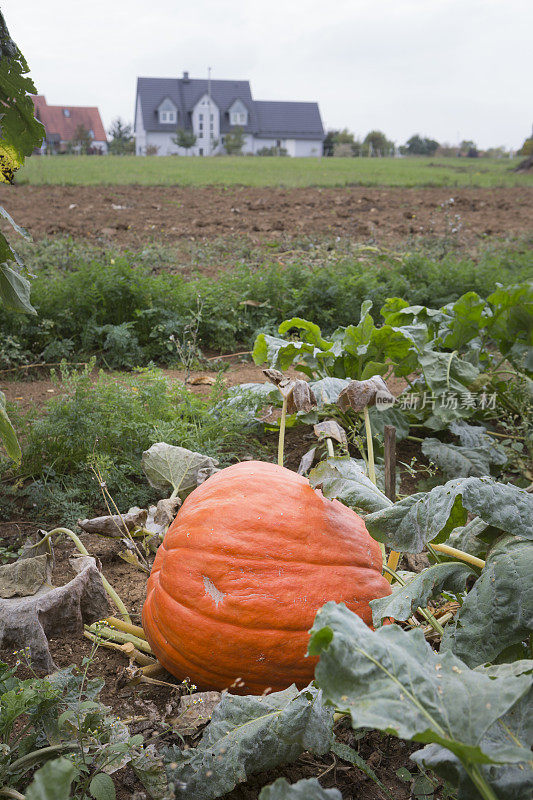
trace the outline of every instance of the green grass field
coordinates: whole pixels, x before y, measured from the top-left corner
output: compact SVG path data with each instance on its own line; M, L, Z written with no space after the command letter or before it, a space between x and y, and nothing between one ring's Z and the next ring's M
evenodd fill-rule
M515 174L511 169L519 162L510 160L453 158L405 158L401 159L341 158L303 159L295 158L221 157L208 158L194 157L129 157L111 156L104 157L72 156L40 157L31 157L17 176L17 183L77 185L115 184L166 185L198 186L209 185L281 186L286 187L363 185L361 186L417 186L482 187L533 186L533 174Z

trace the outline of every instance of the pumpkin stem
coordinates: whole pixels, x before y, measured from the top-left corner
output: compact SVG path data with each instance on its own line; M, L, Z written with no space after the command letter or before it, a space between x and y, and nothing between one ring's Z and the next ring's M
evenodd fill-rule
M281 414L279 435L278 448L278 465L283 467L284 457L284 451L285 429L286 414L287 408L287 398L283 395L283 400Z

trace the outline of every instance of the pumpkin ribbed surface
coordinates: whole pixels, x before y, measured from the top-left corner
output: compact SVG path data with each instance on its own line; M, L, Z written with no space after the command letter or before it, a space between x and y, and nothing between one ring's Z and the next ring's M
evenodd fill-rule
M167 532L154 560L143 611L143 628L158 660L179 679L187 677L201 689L221 689L231 687L239 677L243 683L230 690L245 693L261 693L268 687L279 691L294 682L302 688L313 678L315 660L306 657L310 629L319 608L329 600L343 602L370 626L372 617L369 600L390 594L391 587L381 574L381 551L358 515L337 501L330 501L312 489L307 479L289 470L270 463L249 461L233 465L212 476L189 495Z

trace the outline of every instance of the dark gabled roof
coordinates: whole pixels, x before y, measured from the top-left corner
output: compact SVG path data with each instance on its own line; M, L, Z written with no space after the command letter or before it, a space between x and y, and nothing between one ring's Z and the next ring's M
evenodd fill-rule
M309 102L255 101L255 107L258 120L258 131L260 135L268 138L293 137L304 139L323 139L325 135L317 102Z
M137 98L140 97L144 128L150 131L164 131L175 130L176 124L161 124L158 119L157 110L161 102L167 97L175 104L178 110L178 127L191 128L191 112L203 95L208 93L208 79L190 79L148 78L140 77L137 83ZM215 80L211 82L211 97L221 114L221 123L220 128L222 133L231 130L227 111L236 99L240 99L250 111L248 125L243 126L246 132L252 132L256 126L254 106L248 81Z
M302 139L323 140L325 135L317 103L301 102L253 101L249 81L211 80L211 96L220 113L220 132L224 134L235 129L229 122L229 109L238 98L249 110L248 124L242 127L245 132L268 138L281 138L290 137ZM177 127L192 128L191 113L197 103L208 90L208 79L170 78L153 78L139 77L137 84L136 104L140 98L144 128L148 131L170 132L176 129L176 123L159 123L157 110L162 101L167 97L174 103L178 111Z

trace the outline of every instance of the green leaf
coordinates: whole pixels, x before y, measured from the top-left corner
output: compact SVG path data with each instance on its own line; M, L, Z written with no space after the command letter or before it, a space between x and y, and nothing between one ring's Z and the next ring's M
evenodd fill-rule
M406 621L418 607L425 607L429 599L437 595L444 590L457 594L464 592L466 579L471 575L476 575L475 571L465 563L450 562L438 564L424 570L404 586L398 587L393 587L393 593L387 597L370 601L373 618L373 623L377 628L385 618L391 618L397 621Z
M131 765L137 778L148 792L152 800L168 800L169 790L167 777L165 767L161 757L160 757L155 749L154 745L150 745L140 750L131 754Z
M523 749L523 758L516 763L480 765L479 769L482 775L492 788L499 800L522 800L529 795L533 780L533 763L530 749L533 738L533 718L531 714L533 703L533 690L531 687L510 709L506 714L495 722L487 731L480 742L482 750L498 758L505 749L518 747ZM413 760L431 769L458 788L458 800L471 800L480 797L467 773L457 758L451 753L438 745L429 745L411 756ZM504 668L495 674L495 666L485 670L479 668L475 669L488 675L497 674L504 679L514 673L509 668L515 665L500 665ZM530 672L533 662L517 662L517 664L528 664Z
M179 491L180 495L185 494L196 488L198 474L201 469L214 469L218 462L210 457L184 448L167 444L163 442L158 442L142 453L142 467L152 487L161 491Z
M309 342L319 349L323 350L327 350L331 348L333 343L322 338L321 331L319 326L307 320L298 317L294 317L282 322L279 327L278 332L282 335L294 328L304 332L304 335L301 337L303 341Z
M35 772L32 782L28 787L25 793L26 800L69 800L71 784L76 774L76 770L72 762L66 758L62 757L47 762L44 766Z
M9 266L7 263L0 263L0 298L7 308L15 311L35 314L37 313L31 304L30 299L30 282L14 267Z
M282 339L265 334L260 334L256 339L252 353L253 359L256 364L268 363L271 367L279 369L283 371L293 364L294 361L305 356L316 369L320 367L315 357L322 352L312 344L300 341L292 342L288 342Z
M394 800L393 796L380 780L374 771L362 757L351 747L335 740L330 750L340 758L345 761L352 764L362 771L369 778L389 797Z
M469 764L479 764L507 760L519 761L523 756L523 750L515 746L506 747L499 755L484 753L479 745L487 730L528 691L530 680L528 676L500 679L492 679L470 669L451 653L437 654L426 641L421 630L415 629L407 632L395 625L383 626L374 632L355 614L342 605L329 602L318 612L311 634L309 654L321 656L314 675L326 698L340 711L349 712L354 728L373 728L416 742L441 744Z
M10 458L19 463L22 457L21 450L17 437L6 410L6 402L4 393L0 391L0 438Z
M320 488L325 497L329 499L338 499L346 505L364 512L371 512L391 506L391 502L372 482L362 471L354 459L347 457L334 457L322 462L309 472L309 480L312 488Z
M116 800L116 794L113 781L109 775L105 773L97 773L92 779L89 786L89 790L92 796L97 800Z
M259 795L259 800L342 800L342 794L336 789L323 789L316 778L307 779L303 779L292 785L284 778L278 778L274 783L262 789Z
M472 667L492 661L506 648L521 641L533 632L533 543L514 536L505 536L500 539L490 551L480 577L467 595L452 624L446 626L441 645L441 651L450 650Z
M476 292L471 291L460 297L447 311L452 315L447 327L449 332L443 337L443 345L450 350L459 350L468 342L479 335L480 329L484 327L486 318L487 302L479 297Z
M33 105L30 95L36 94L36 89L31 79L26 76L29 71L28 66L22 54L10 37L3 15L0 12L0 102L2 106L2 113L0 121L0 162L1 180L12 184L14 171L22 165L25 157L31 155L34 149L39 147L44 137L44 127L35 119Z
M199 745L195 748L184 751L174 748L169 759L177 765L169 773L169 779L183 781L187 785L181 796L186 800L211 800L229 792L239 783L246 781L248 776L295 760L305 750L321 755L329 751L332 741L333 710L324 706L321 693L311 687L300 692L293 686L285 690L264 696L237 696L226 694L216 709Z
M405 413L399 407L395 406L383 409L377 406L373 406L369 408L369 415L371 423L372 431L380 435L383 440L384 436L384 427L387 425L393 425L396 430L396 442L402 441L408 436L410 428L408 420Z
M517 342L529 347L533 346L533 286L527 282L503 288L499 288L489 296L488 301L492 307L492 316L486 325L489 333L497 343L502 355L509 355Z
M507 456L495 444L476 446L462 446L451 443L442 442L435 438L426 438L422 444L421 449L424 455L431 459L448 477L464 477L489 475L493 464L501 466L507 462Z
M456 528L452 531L447 541L448 545L460 550L467 552L475 556L483 558L487 550L487 543L481 539L481 535L489 528L488 524L478 517L476 517L466 524L468 525ZM445 557L443 553L439 553L439 557ZM498 531L495 535L501 535Z
M373 538L384 542L394 549L403 552L421 552L429 541L444 542L453 529L465 524L468 512L478 516L485 522L503 531L528 538L533 540L533 495L509 484L498 483L489 478L470 477L452 480L425 493L414 494L389 507L368 515L365 519L366 526Z

